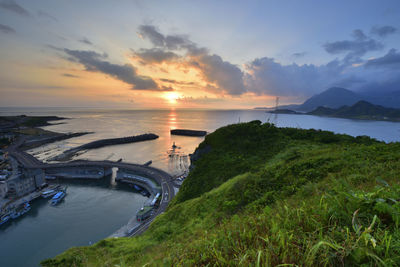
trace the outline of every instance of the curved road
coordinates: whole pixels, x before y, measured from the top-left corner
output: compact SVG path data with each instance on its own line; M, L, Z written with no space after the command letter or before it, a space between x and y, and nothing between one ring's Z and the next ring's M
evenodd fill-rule
M151 216L132 232L128 236L134 236L140 234L146 230L157 215L163 213L166 209L170 200L174 197L175 193L172 178L172 176L166 172L156 168L137 164L123 162L103 161L92 161L80 160L63 163L48 164L44 163L33 156L25 152L18 149L18 148L24 141L18 141L9 147L8 150L9 155L13 157L22 165L26 168L32 168L49 169L67 167L92 166L101 167L116 167L130 170L136 173L144 175L157 181L161 185L162 191L162 196L160 204L158 208Z

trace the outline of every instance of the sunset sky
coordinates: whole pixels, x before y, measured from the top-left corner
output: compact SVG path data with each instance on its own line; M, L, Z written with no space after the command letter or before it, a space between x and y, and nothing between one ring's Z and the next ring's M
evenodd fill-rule
M370 1L366 0L350 1L135 1L19 0L0 0L0 106L99 107L122 108L249 108L274 105L277 95L282 104L299 103L311 96L333 86L338 86L357 91L399 90L400 86L400 1Z

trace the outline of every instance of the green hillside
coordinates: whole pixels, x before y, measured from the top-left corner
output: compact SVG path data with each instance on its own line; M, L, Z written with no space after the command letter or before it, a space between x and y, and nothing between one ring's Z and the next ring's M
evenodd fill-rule
M133 238L106 239L92 246L72 248L53 259L43 261L42 266L263 266L290 266L294 265L307 266L336 265L395 266L400 264L400 143L385 144L366 137L355 138L322 131L281 128L255 121L224 127L207 136L204 142L200 144L194 156L194 168L166 212L158 217L143 235Z
M324 107L319 107L311 112L306 114L312 115L327 116L347 118L360 119L379 120L383 120L400 121L400 109L388 108L381 106L372 104L368 102L364 101L360 101L355 104L351 106L343 106L337 109L335 109Z

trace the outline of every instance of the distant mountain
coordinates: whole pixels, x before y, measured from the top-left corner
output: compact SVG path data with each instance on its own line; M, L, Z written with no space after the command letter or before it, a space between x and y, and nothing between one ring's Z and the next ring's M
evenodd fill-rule
M307 100L301 105L296 110L303 111L310 111L320 106L331 108L338 108L345 105L352 105L359 101L364 99L364 97L352 91L343 88L337 87L333 87L319 94L315 95Z
M312 111L307 113L309 115L327 116L347 118L357 119L380 120L400 121L400 109L388 108L379 105L375 105L370 103L366 101L360 101L355 104L351 106L343 106L337 109L334 109L321 106Z
M275 110L266 111L269 113L278 114L305 114L303 113L297 112L293 110L287 109L277 109Z
M313 96L300 105L295 104L289 105L282 105L277 108L285 110L291 110L303 112L309 112L314 110L319 107L324 107L334 109L344 106L350 106L358 102L363 100L371 103L375 105L379 105L390 108L400 108L400 91L388 92L371 92L357 93L347 89L338 87L332 87L321 93ZM267 110L274 110L274 108L264 108Z

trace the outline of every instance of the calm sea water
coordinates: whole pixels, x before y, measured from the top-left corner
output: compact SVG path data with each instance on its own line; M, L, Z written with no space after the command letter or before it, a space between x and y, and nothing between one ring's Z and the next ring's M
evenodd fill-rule
M301 115L292 115L280 114L276 117L261 110L86 110L60 109L10 109L0 108L0 115L55 115L70 118L61 124L42 127L48 130L67 133L85 131L94 133L48 145L29 151L37 157L45 161L67 149L98 139L120 137L148 133L154 133L161 136L156 140L123 145L111 146L89 151L78 156L74 159L111 160L122 160L127 162L142 163L152 160L154 166L176 175L188 166L188 157L184 156L193 152L197 146L204 138L200 137L170 136L170 129L183 128L212 131L224 125L258 119L264 122L268 120L282 127L310 128L328 130L338 133L346 133L354 136L365 135L387 142L400 141L400 123L329 118ZM71 246L87 245L110 235L129 220L146 199L126 188L115 188L105 181L100 185L96 182L88 184L83 182L70 184L65 202L56 208L50 206L44 201L33 202L33 209L28 215L0 230L0 266L37 266L40 260L57 255ZM175 157L168 157L168 152L174 142L179 148L179 160Z

